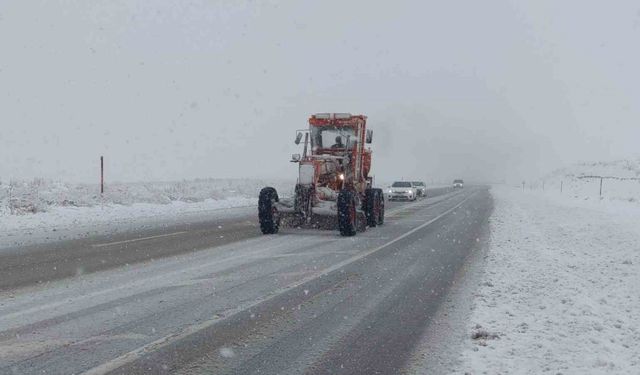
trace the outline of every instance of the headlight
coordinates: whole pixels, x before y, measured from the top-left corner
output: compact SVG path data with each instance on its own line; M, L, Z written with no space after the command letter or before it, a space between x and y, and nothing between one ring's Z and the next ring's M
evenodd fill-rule
M344 174L340 173L342 174L339 174L339 178L340 180L344 180Z

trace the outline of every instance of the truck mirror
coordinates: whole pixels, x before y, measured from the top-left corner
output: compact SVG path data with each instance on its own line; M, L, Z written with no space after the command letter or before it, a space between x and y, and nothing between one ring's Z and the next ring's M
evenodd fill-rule
M366 142L367 144L371 144L372 142L373 132L374 131L370 129L366 131Z
M301 155L299 154L292 154L291 162L299 162L301 159Z
M301 143L300 142L302 138L303 134L302 132L298 132L295 139L294 143L297 145Z

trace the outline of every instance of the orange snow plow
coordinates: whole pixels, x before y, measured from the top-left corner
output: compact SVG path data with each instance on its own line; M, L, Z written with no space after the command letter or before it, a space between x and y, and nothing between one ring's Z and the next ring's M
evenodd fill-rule
M271 187L264 187L259 194L259 219L261 231L265 234L277 233L281 225L323 227L327 225L340 231L342 236L352 236L359 232L384 223L384 198L382 189L372 187L373 179L370 175L372 151L364 146L371 143L373 132L366 128L367 117L363 115L353 115L346 113L324 113L312 115L309 119L309 128L296 133L295 144L303 143L303 154L293 154L291 161L298 164L299 173L294 195L291 199L280 199L276 190Z

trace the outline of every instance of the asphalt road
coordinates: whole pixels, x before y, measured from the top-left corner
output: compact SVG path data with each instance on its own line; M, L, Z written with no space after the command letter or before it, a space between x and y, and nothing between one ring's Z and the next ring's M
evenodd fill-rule
M83 240L75 246L58 245L57 251L42 249L14 253L18 265L22 256L23 274L29 274L30 265L40 265L37 280L54 280L45 285L34 283L34 276L20 278L21 272L13 272L13 285L2 276L5 290L0 291L0 373L17 374L47 373L130 374L162 373L195 374L401 374L405 364L467 256L481 244L492 205L486 188L468 188L407 204L388 204L386 225L344 239L332 231L288 229L275 236L259 236L254 221L236 220L212 228L211 223L192 228L168 228L155 234ZM68 271L46 273L51 264L62 265L73 262ZM108 257L124 258L107 264L97 261ZM77 267L83 268L80 276L67 277ZM67 256L54 257L53 253L67 251ZM37 254L52 254L44 262Z
M181 223L157 226L140 230L35 245L5 248L0 253L0 290L45 283L56 280L151 260L200 250L260 236L256 207L256 212L231 218L217 216L209 220L186 220ZM433 188L427 193L434 197L450 192L449 188ZM387 202L387 208L392 209L407 202Z

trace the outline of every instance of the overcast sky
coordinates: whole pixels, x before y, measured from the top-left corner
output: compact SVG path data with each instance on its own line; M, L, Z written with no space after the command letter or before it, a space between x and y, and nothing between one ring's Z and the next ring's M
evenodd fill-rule
M105 155L108 181L165 180L202 177L296 177L295 165L287 161L298 150L293 143L296 129L304 128L309 114L317 112L366 113L374 133L374 172L380 179L409 178L445 181L457 176L470 180L513 180L534 177L575 161L637 157L640 147L640 4L637 0L597 1L305 1L148 1L120 0L64 1L0 0L0 179L42 177L85 182L97 181L99 155Z

